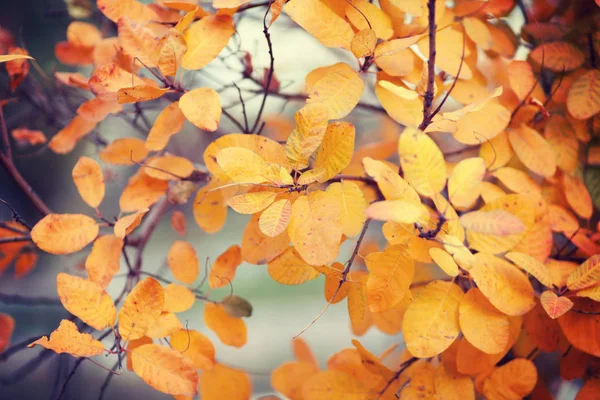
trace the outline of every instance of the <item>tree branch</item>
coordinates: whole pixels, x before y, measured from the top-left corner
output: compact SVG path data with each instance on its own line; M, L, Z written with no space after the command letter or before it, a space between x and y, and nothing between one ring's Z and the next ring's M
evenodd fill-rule
M26 297L19 295L14 295L4 294L0 293L0 303L8 305L36 306L61 306L62 304L60 300L51 298L43 297Z
M436 48L436 34L437 26L435 20L435 0L428 0L429 19L429 56L427 65L428 67L428 75L427 88L424 97L423 120L419 126L419 129L424 130L431 122L432 115L431 110L433 102L435 87L435 70Z

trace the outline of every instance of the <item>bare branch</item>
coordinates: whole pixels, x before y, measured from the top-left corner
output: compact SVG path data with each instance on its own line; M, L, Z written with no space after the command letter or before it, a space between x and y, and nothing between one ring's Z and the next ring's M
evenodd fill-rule
M431 110L433 102L435 87L435 70L436 48L436 35L437 25L435 21L435 0L428 0L429 22L429 56L427 65L428 71L427 89L424 97L423 120L419 126L419 129L424 130L431 122L432 115Z

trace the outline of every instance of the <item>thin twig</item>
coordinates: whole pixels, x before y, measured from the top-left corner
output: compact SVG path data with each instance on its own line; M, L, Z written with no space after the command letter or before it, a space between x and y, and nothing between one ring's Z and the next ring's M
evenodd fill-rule
M260 107L254 124L250 132L255 132L258 125L261 119L265 106L267 98L269 94L272 80L274 73L274 64L275 60L274 57L272 44L268 26L266 20L270 7L266 11L263 18L263 32L267 41L270 59L270 66L269 71L264 89L264 93ZM273 0L269 3L271 4Z
M379 394L378 398L381 398L389 388L392 384L394 382L395 382L406 369L415 362L419 360L419 358L413 357L412 357L401 364L400 368L394 375L386 384L383 389L379 392Z
M336 297L341 289L342 285L347 281L347 277L350 271L354 261L358 253L366 233L371 220L367 219L364 224L361 232L351 256L347 263L347 264L343 271L338 285L334 293L330 299L327 304L316 317L293 338L294 340L300 336L307 330L325 313Z
M241 89L239 87L235 82L232 83L236 89L237 90L239 99L242 107L242 111L244 119L244 133L250 132L249 131L249 127L246 109L246 105L242 95Z

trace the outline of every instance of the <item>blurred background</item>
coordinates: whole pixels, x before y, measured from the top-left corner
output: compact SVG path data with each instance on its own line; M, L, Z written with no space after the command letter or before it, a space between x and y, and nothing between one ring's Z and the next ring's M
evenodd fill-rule
M323 293L323 276L296 287L280 285L270 278L265 267L244 264L238 268L233 285L234 293L250 301L254 308L253 315L245 321L248 328L248 343L240 349L222 345L216 335L203 325L203 305L199 300L190 311L178 315L181 321L207 335L215 345L218 362L247 371L252 378L255 397L272 393L269 383L271 370L292 359L291 340L327 305ZM0 67L0 99L19 98L3 107L9 130L21 127L42 130L48 139L69 122L82 99L73 96L72 90L59 89L51 82L54 71L78 71L89 77L90 68L73 69L59 63L54 55L55 43L65 40L67 27L71 21L64 0L21 0L0 2L0 27L12 33L16 44L27 49L39 66L14 94L10 92L4 67ZM15 149L17 167L33 188L53 211L59 213L92 213L79 196L71 178L71 170L80 156L85 155L97 159L99 150L93 140L82 140L71 154L60 156L48 150ZM284 93L299 93L303 90L305 75L315 68L341 62L355 64L356 60L344 51L327 49L283 16L270 29L274 49L276 77ZM67 354L38 359L39 347L18 352L7 360L0 360L0 399L54 399L77 360ZM184 239L194 246L200 259L214 259L232 244L239 244L248 219L231 212L223 230L213 236L205 233L194 223L190 203L183 206L172 206L145 249L144 269L172 279L165 262L167 252L172 243L179 238L167 221L172 211L181 209L188 219L188 231ZM85 275L83 264L88 250L67 256L40 255L38 263L28 276L16 280L13 268L5 270L0 280L0 294L56 299L56 275L60 272ZM345 301L333 306L302 336L314 351L321 366L325 367L328 358L341 349L353 346ZM0 311L11 315L17 321L11 343L33 340L54 330L62 319L70 315L59 305L20 305L0 303ZM250 53L256 76L269 66L267 46L262 31L262 18L265 8L259 7L245 13L236 26L237 30L225 54L241 50ZM222 118L218 133L205 133L186 122L184 130L171 139L168 150L187 157L200 167L205 146L219 135L238 131L226 118ZM96 399L108 372L89 362L83 362L71 381L62 399ZM210 86L216 89L230 84L240 70L234 59L224 57L211 63L199 73L185 75L184 87ZM113 377L105 399L164 399L171 398L152 389L134 374L125 370L122 375ZM138 167L108 167L104 172L107 177L107 194L101 206L104 217L118 216L118 198L127 180ZM5 200L32 225L42 217L4 171L0 168L0 198ZM345 119L357 126L357 143L366 142L379 134L385 121L382 113L358 109ZM107 141L119 137L145 137L126 121L133 119L133 110L123 118L110 117L99 125L98 134ZM360 339L364 346L376 354L401 341L401 336L385 335L373 327ZM293 122L293 114L303 105L301 101L288 101L269 96L265 113L267 117L282 115ZM96 10L87 20L100 27L105 36L115 36L114 27ZM168 101L161 100L143 104L145 114L151 123ZM235 89L219 93L224 107L237 104L238 98ZM248 118L253 122L260 104L260 98L247 99ZM557 400L574 399L573 388L563 385L556 389ZM114 298L122 288L124 277L115 277L108 291ZM371 224L369 239L382 241L379 225ZM354 242L344 244L338 260L346 262ZM0 221L11 221L12 212L0 204ZM517 9L508 19L515 27L524 23ZM368 84L362 102L376 104L376 100ZM99 361L109 369L115 364L114 355ZM214 297L218 299L229 294L229 287L215 291ZM234 106L227 110L240 119L241 107Z

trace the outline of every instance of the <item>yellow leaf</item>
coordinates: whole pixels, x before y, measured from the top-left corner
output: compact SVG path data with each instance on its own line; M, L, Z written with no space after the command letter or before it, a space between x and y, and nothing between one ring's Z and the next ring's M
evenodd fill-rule
M510 86L516 95L518 99L522 101L526 100L528 95L530 95L530 91L532 91L533 87L537 85L537 81L533 73L531 65L525 61L517 60L512 60L507 67L507 72Z
M268 263L268 273L275 281L281 284L292 285L297 285L313 279L319 276L319 272L314 268L303 260L298 253L293 247L289 247L288 249Z
M600 255L594 255L583 263L574 271L569 276L567 282L567 287L571 290L578 290L587 288L596 284L600 281Z
M146 163L145 173L155 179L168 180L177 180L186 178L191 176L196 169L188 159L184 157L165 155L167 156L151 157Z
M171 271L177 280L187 284L192 284L198 276L199 270L199 263L198 258L194 249L188 242L182 241L175 241L169 250L167 261Z
M155 12L147 5L135 0L97 0L97 8L110 20L116 23L121 17L126 16L132 18L139 22L145 22L159 19Z
M295 113L296 128L291 133L287 139L285 149L285 154L288 161L295 169L299 170L309 166L309 159L313 152L319 147L327 129L329 117L327 108L322 102L308 104Z
M92 208L97 208L102 201L105 191L104 177L101 168L96 161L90 158L83 156L78 161L74 167L72 173L72 177L79 193L85 202Z
M474 255L469 251L461 240L454 236L450 235L442 235L441 238L445 249L448 253L452 255L456 263L462 268L468 271L474 266L476 261Z
M185 117L181 111L178 102L174 102L163 109L156 119L153 126L148 135L145 145L146 149L153 151L158 151L165 148L171 136L179 132L183 128Z
M543 61L544 67L558 73L562 71L570 71L579 67L585 62L585 55L576 47L571 43L559 41L553 41L555 42L543 43L532 50L530 54L531 59L537 64L541 66Z
M220 137L211 143L206 149L204 153L204 163L211 174L216 174L221 170L217 162L217 157L220 151L226 148L233 147L239 147L247 149L257 154L263 159L268 162L278 164L289 168L283 146L274 140L264 136L252 134L238 134L230 134ZM317 144L313 150L319 145Z
M286 3L285 9L290 18L318 40L326 47L338 47L349 48L354 33L350 25L344 18L338 15L323 2L319 0L291 0Z
M203 130L211 132L215 131L218 127L222 111L220 99L218 94L213 88L196 88L184 94L179 101L179 106L186 119L197 127Z
M525 228L518 233L510 234L501 236L496 233L491 234L478 232L471 230L467 230L467 239L470 248L480 251L492 252L495 254L501 253L509 250L517 244L534 223L534 210L538 205L536 200L529 196L512 194L497 198L478 210L479 216L483 216L492 211L504 211L513 216L505 219L512 221L510 225L514 227L516 232L517 224L516 219L520 220L521 224ZM487 216L492 217L496 216L496 212ZM506 218L505 214L498 214L502 218Z
M548 267L538 260L528 254L517 252L510 252L505 255L505 257L519 267L535 277L540 283L549 288L553 288L553 283L552 276Z
M359 101L364 89L364 83L360 76L348 65L344 63L338 63L325 68L325 74L307 88L308 95L307 104L318 102L323 104L327 108L329 119L339 119L344 117L351 112Z
M292 212L292 202L288 199L282 199L276 201L267 208L260 216L258 223L261 232L268 237L275 237L281 234L287 227L291 218Z
M533 172L544 177L549 177L553 176L556 170L556 160L552 148L544 138L535 130L523 124L519 129L513 129L509 130L508 134L511 145L516 154L526 167Z
M414 95L413 92L402 86L402 90L395 90L394 92L383 86L378 83L375 87L375 91L377 98L390 117L396 121L408 127L415 127L419 125L422 119L423 102L419 97Z
M250 264L259 265L266 264L288 248L290 240L288 233L284 230L279 235L272 237L267 236L260 230L259 223L260 214L255 214L250 220L244 231L242 238L242 259Z
M447 400L475 400L475 389L472 379L457 372L441 363L437 368L435 373L434 380L435 391L437 397Z
M460 303L459 314L460 327L465 337L473 346L487 354L494 354L502 352L507 346L509 338L509 324L507 316L497 310L477 288L472 288L466 294Z
M512 157L514 153L508 139L508 134L504 131L487 141L486 141L481 145L479 154L485 161L486 168L493 171L506 165Z
M165 297L163 311L166 312L172 312L177 313L186 311L194 305L195 301L195 294L187 287L172 283L163 288Z
M223 344L236 347L242 347L247 341L247 329L244 321L240 318L235 318L229 315L221 304L206 303L204 311L204 322L208 328L215 332Z
M429 250L429 254L436 264L449 276L454 277L458 275L459 271L458 266L451 255L445 251L441 249L437 248L432 248Z
M361 58L366 57L372 55L375 49L377 42L377 37L375 33L372 29L363 29L356 33L353 38L351 42L351 50L356 58Z
M31 343L27 347L33 347L36 345L40 345L59 354L66 353L76 357L89 357L102 354L105 349L100 341L93 339L92 335L80 333L76 325L71 321L64 319L60 323L59 328L52 332L49 339L45 336Z
M244 183L253 183L258 184L268 181L267 172L269 165L261 156L254 152L245 148L239 147L228 147L220 150L216 157L218 165L221 169L233 182Z
M395 245L386 248L384 252L375 252L371 253L366 257L365 261L369 270L366 291L367 303L371 312L378 313L390 310L396 305L401 302L404 296L409 294L409 288L412 282L414 274L414 263L409 250L407 246L401 245Z
M462 290L452 282L434 281L426 286L416 295L415 299L409 306L405 314L402 328L407 348L413 356L421 358L433 357L441 353L448 348L460 333L459 320L459 307L463 294Z
M153 100L157 99L165 94L170 90L167 88L159 88L155 86L143 84L132 87L128 87L119 89L117 93L117 99L119 104L134 103Z
M291 241L301 257L311 265L322 265L327 264L334 260L338 254L343 227L341 221L339 201L332 194L321 191L314 191L305 196L300 196L292 206L292 216L287 229Z
M497 309L506 314L512 316L516 316L526 314L535 305L534 298L534 290L526 276L517 268L508 262L489 253L477 253L475 256L477 262L474 267L469 271L475 282L481 291L485 296Z
M133 371L144 380L148 385L161 392L173 395L195 395L198 382L198 374L195 366L190 359L182 355L176 350L156 344L146 344L136 348L131 353Z
M415 54L408 48L418 41L422 37L419 35L379 42L376 46L374 56L376 65L386 73L391 76L404 76L410 74L414 68L414 62Z
M351 0L351 3L348 3L345 10L345 15L353 26L358 30L373 28L378 38L385 40L389 39L393 36L394 32L391 19L387 14L378 7L366 0Z
M136 138L120 138L113 141L100 152L100 159L106 163L118 165L132 165L137 162L141 162L146 157L148 153L143 140Z
M540 187L532 177L527 173L518 169L510 167L504 167L495 171L493 174L499 181L511 191L521 194L539 196L542 192Z
M386 199L389 200L402 199L410 201L413 203L420 203L420 198L416 191L399 175L397 171L392 170L387 164L381 161L373 159L369 157L365 157L362 161L366 173L374 179L377 183L379 188Z
M140 338L145 335L148 330L160 316L164 307L165 295L160 283L153 278L148 277L139 282L127 296L119 313L119 332L122 339L126 341Z
M238 195L231 198L226 203L237 212L241 214L253 214L261 211L270 206L275 200L278 194L277 192L263 191L259 192L254 192Z
M326 171L323 176L319 176L319 182L324 182L330 179L340 172L349 165L353 153L354 147L355 129L352 124L345 122L334 122L328 126L322 142L316 152L315 159L315 168L324 168Z
M485 175L486 169L484 160L479 157L474 157L462 160L455 166L448 181L448 195L451 202L454 206L460 209L470 207L479 198L481 187L480 185Z
M544 131L545 138L553 150L555 157L557 166L564 171L571 173L576 169L579 161L579 143L573 128L566 118L557 114L550 115L550 117Z
M532 392L537 382L538 376L536 368L532 361L524 358L518 358L508 362L500 367L494 369L490 376L486 380L483 387L483 393L486 399L491 400L514 399L522 399Z
M124 244L123 240L112 235L105 235L95 239L92 249L85 262L85 267L88 273L88 279L99 284L103 288L107 287L115 274L120 270L120 264L121 252Z
M408 224L418 223L421 225L426 225L429 220L429 212L426 207L420 203L415 203L405 200L386 200L373 203L366 208L366 215L368 218L377 220Z
M443 189L446 184L446 178L447 174L445 161L441 151L433 140L426 134L415 129L406 128L400 138L398 145L398 149L401 165L404 175L404 179L422 195L428 197L432 197Z
M460 222L467 230L467 232L472 232L482 234L498 236L504 236L523 233L525 229L524 225L518 217L504 210L494 210L490 211L475 211L464 214L460 217Z
M234 400L246 400L250 398L252 391L252 384L248 375L244 372L230 368L218 363L216 363L212 369L202 372L199 384L199 392L201 400L219 400L223 399Z
M211 341L203 334L194 330L182 329L172 335L170 339L170 344L173 348L192 360L196 368L201 369L212 369L215 363L215 350Z
M329 370L320 372L312 376L302 387L302 398L305 400L366 400L366 393L362 384L354 377L344 372L333 370Z
M335 182L331 184L327 187L326 192L335 196L340 201L341 216L341 220L343 227L343 234L349 237L355 236L359 234L366 219L365 211L367 204L362 191L356 183L344 180L339 183Z
M142 219L149 210L150 209L147 208L136 211L136 212L120 218L114 225L114 232L115 236L121 239L128 235L140 225Z
M79 214L49 214L37 223L33 228L31 232L31 237L36 246L45 251L52 254L68 254L76 252L82 249L95 239L99 231L99 227L93 219L87 216Z
M96 329L102 329L108 326L113 326L116 318L116 309L114 304L110 297L97 283L63 273L57 274L57 289L58 295L65 309L82 320L82 321Z
M186 30L184 37L187 44L187 51L183 57L181 66L185 69L192 70L197 70L202 68L216 58L223 49L228 43L235 31L231 17L225 16L207 16L192 24L188 30Z

